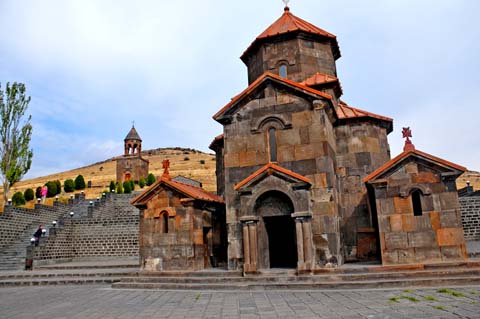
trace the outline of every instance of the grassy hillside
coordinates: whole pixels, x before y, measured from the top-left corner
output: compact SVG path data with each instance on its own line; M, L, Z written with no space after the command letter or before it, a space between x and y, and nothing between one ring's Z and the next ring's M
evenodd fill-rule
M215 156L192 149L175 148L153 150L143 151L141 156L150 161L150 170L155 176L159 176L163 173L162 161L168 158L170 161L170 174L172 177L180 175L202 182L204 188L209 191L216 191L215 166ZM25 191L28 187L34 190L39 186L43 186L48 180L60 180L63 187L63 181L67 179L74 179L79 174L83 175L86 182L92 181L92 188L85 189L87 198L96 198L104 189L108 189L109 182L116 179L116 163L114 159L110 159L105 161L94 164L88 166L54 174L26 180L20 182L15 185L10 193L10 197L17 191ZM0 190L0 207L3 207L3 190ZM31 202L28 206L34 206Z

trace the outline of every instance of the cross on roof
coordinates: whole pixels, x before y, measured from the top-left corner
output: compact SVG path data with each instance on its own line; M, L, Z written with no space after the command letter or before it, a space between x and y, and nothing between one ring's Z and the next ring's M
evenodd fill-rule
M415 147L412 143L410 139L411 136L412 138L412 133L410 127L406 127L402 128L402 134L403 138L406 138L404 148L404 152L411 151L415 150Z
M170 178L169 171L170 163L168 159L165 159L164 161L163 159L162 166L164 170L162 178L163 177L165 177L169 179Z

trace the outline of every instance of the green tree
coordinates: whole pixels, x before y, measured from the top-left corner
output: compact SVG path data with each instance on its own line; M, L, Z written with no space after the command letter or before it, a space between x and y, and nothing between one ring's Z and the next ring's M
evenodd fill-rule
M123 192L127 194L131 193L132 191L131 185L130 181L125 181L123 184Z
M78 175L75 179L74 183L75 185L75 190L81 190L86 188L84 177L82 175Z
M57 195L61 193L62 186L60 181L58 180L55 181L55 182L57 190L55 195Z
M145 180L142 176L139 180L139 187L143 189L145 185Z
M112 180L109 185L109 188L110 192L114 191L115 189L115 182Z
M68 179L64 181L64 190L66 193L70 193L74 191L75 187L74 181L72 179Z
M154 175L152 174L154 173L149 173L147 178L146 185L149 186L155 183L156 181L156 179Z
M24 196L22 192L19 191L15 193L14 194L12 197L12 202L14 206L20 206L25 204L26 202Z
M57 183L54 181L49 181L44 185L47 186L48 191L47 193L47 197L53 197L58 194L57 189Z
M123 194L123 188L121 183L117 183L116 189L116 193L119 194Z
M22 120L28 107L31 98L26 96L25 91L25 85L20 83L15 82L11 85L7 81L5 93L0 86L0 179L3 184L4 196L4 202L7 202L9 192L11 188L16 182L20 181L23 176L31 167L33 152L29 147L32 131L32 127L30 123L31 117L29 115L26 119Z
M42 196L41 197L41 192L42 186L41 188L40 186L36 188L35 195L36 198L41 198Z
M27 188L29 189L26 189L24 193L24 197L26 201L30 201L34 199L34 195L35 195L33 190L31 188Z

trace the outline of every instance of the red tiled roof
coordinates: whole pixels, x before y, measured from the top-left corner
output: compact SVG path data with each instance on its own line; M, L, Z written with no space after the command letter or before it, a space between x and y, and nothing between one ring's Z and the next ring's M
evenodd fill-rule
M311 182L309 179L301 175L289 170L282 167L274 163L270 162L237 184L235 185L234 190L238 190L249 182L263 173L268 170L274 170L292 177L294 178L310 184Z
M337 115L339 119L346 119L364 117L370 117L382 120L384 121L393 122L393 119L388 117L383 116L366 111L355 108L348 105L345 102L341 101L339 102L339 106L337 109Z
M213 150L213 148L212 147L220 141L224 139L224 134L219 134L221 135L216 136L211 143L210 142L209 148Z
M279 35L297 31L302 31L307 33L314 34L320 36L329 38L333 40L333 47L334 53L338 58L340 55L338 45L336 38L336 36L324 30L319 28L312 24L296 16L291 13L288 7L285 7L284 14L259 35L244 53L243 52L242 58L246 55L249 50L259 41L272 37Z
M312 76L301 82L301 84L308 86L313 86L327 83L338 82L338 78L325 74L317 72Z
M183 183L169 179L165 177L162 177L148 189L133 199L132 198L131 205L142 205L149 194L160 185L164 184L185 195L189 197L197 200L209 202L224 203L222 198L199 187Z
M364 182L368 182L374 179L403 160L412 155L414 155L425 158L429 160L448 167L462 172L466 171L465 167L459 165L420 151L413 149L415 150L404 151L394 158L387 162L383 165L374 171L363 179Z
M256 80L247 87L244 91L237 95L226 105L214 115L213 114L213 119L217 119L219 117L234 105L242 99L247 96L251 93L265 80L269 78L281 83L285 84L308 93L313 94L332 100L332 96L323 92L313 89L305 85L299 83L279 76L270 72L265 72Z

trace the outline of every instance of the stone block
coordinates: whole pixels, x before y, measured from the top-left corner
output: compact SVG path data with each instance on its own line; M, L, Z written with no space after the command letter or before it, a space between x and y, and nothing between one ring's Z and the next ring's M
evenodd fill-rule
M439 213L434 211L435 212L431 212L428 214L430 219L431 225L432 230L436 230L440 228L441 226L440 220L440 216Z
M326 141L328 137L327 130L328 129L324 126L320 126L319 125L315 126L309 127L309 139L310 143L316 143Z
M307 127L301 127L299 130L301 144L308 144L310 143L309 134L309 128Z
M279 147L283 145L291 145L293 146L301 144L300 141L299 129L289 129L287 130L281 130L277 131L277 144Z
M312 187L319 188L326 188L327 186L327 177L326 173L321 173L317 174L314 174L313 176L314 186Z
M409 214L413 215L413 206L410 198L409 197L405 198L398 197L394 197L394 201L395 213L398 214Z
M457 215L456 211L449 211L447 212L442 212L438 215L440 216L441 228L453 228L462 227L461 222L461 217Z
M256 152L254 151L250 151L246 152L240 152L239 155L239 166L242 167L248 166L252 166L256 165Z
M440 250L440 248L435 246L436 247L421 247L415 248L415 253L416 259L417 261L432 262L437 262L442 260Z
M385 241L386 249L390 250L395 249L404 249L408 248L408 238L406 233L399 233L393 232L391 233L385 233Z
M425 232L418 232L408 233L408 237L409 247L415 247L413 248L424 247L436 247L436 233L433 231L427 231Z
M413 248L408 248L410 249L399 249L397 250L398 256L398 263L400 264L404 264L415 263L416 261L415 256L415 252Z
M281 146L279 146L277 152L277 156L278 162L290 162L295 160L295 147L291 145L287 144Z
M385 264L398 264L398 254L397 250L392 250L394 251L382 251L382 263Z
M461 228L442 228L437 230L437 237L438 245L441 246L452 246L464 244L463 229Z
M431 223L429 214L424 214L426 215L418 216L412 216L413 219L414 217L415 223L415 231L427 231L432 230L432 225ZM407 215L402 215L405 216L409 216Z
M416 216L410 215L401 215L402 219L402 224L404 233L405 232L414 232L416 229L416 222L417 224Z
M394 202L392 198L382 198L384 199L379 199L375 202L377 202L377 210L379 214L384 215L391 215L395 214L395 211Z
M307 127L311 125L312 119L312 111L308 110L307 111L292 113L292 126L295 127Z
M403 230L403 222L402 215L395 214L397 215L393 215L389 216L390 220L390 228L392 232L402 232Z
M459 205L457 193L455 192L446 192L439 195L442 211L453 209L458 209Z
M240 162L239 155L239 153L225 153L224 156L224 163L225 167L238 167Z
M414 183L423 184L432 183L436 183L440 182L440 180L439 176L438 176L432 172L420 172L417 174L413 174L412 177L412 182Z
M416 163L415 162L411 162L405 165L405 167L406 173L411 174L418 174L418 167Z
M311 159L315 158L315 150L312 144L302 144L298 145L295 145L294 149L295 155L295 160L300 160Z
M460 246L445 246L440 248L442 257L443 260L448 261L446 260L457 259L463 259L465 258L463 253L462 251L462 247Z

